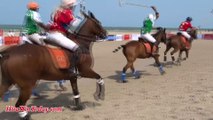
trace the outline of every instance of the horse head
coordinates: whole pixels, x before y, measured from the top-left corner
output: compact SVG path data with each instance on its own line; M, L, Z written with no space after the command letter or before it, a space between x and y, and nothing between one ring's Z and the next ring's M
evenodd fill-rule
M193 28L188 31L188 32L190 36L194 39L197 39L197 29L195 28Z
M156 33L153 35L155 38L157 42L157 44L160 44L160 42L166 43L166 29L161 27L158 27L157 29L157 33Z
M88 12L88 14L87 14L84 12L82 12L83 17L83 21L81 26L79 30L78 31L74 33L76 38L76 42L77 42L81 45L87 47L88 49L91 43L92 42L96 42L96 41L101 39L105 39L107 35L107 32L102 25L100 21L96 18L92 12Z

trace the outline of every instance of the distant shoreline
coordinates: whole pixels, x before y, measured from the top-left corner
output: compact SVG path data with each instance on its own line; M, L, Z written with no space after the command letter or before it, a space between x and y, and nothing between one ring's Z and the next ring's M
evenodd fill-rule
M140 27L116 27L108 26L104 26L105 29L110 30L128 30L132 31L136 30L140 30ZM20 30L22 29L22 25L14 25L0 24L0 29L2 29L6 31L11 29ZM213 28L209 29L211 28L200 28L200 30L205 31L213 31ZM165 27L167 30L177 30L177 28ZM162 26L155 26L158 27L164 27Z
M140 34L140 27L104 27L107 31L109 35L124 34ZM11 31L15 33L15 35L19 35L21 31L22 27L21 25L0 25L0 29L4 30L4 36L8 34L9 31ZM205 33L213 34L213 29L199 29L198 34L207 34ZM167 33L175 33L177 32L177 28L167 28L166 27ZM154 30L155 32L155 29Z

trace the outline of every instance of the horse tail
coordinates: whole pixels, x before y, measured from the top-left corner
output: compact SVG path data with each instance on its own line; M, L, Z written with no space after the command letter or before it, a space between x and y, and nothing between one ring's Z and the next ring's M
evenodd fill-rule
M2 80L2 69L1 71L2 61L3 56L0 52L0 83Z
M121 49L125 47L125 45L120 45L119 47L114 50L113 49L113 53L115 53L119 51Z

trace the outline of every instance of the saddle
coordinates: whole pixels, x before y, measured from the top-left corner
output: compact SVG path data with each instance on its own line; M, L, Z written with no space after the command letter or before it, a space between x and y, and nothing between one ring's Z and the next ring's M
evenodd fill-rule
M190 49L191 47L189 40L187 40L187 38L180 33L177 33L177 35L180 35L180 39L182 44L186 49Z
M145 38L140 37L138 38L140 43L142 43L145 47L145 49L146 53L151 55L153 52L157 52L157 46L156 46L153 44L144 39Z

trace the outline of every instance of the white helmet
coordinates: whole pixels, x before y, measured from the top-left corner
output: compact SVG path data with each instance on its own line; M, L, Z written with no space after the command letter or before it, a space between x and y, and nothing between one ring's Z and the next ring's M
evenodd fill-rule
M76 0L61 0L61 6L66 7L67 6L71 6L75 4L76 2Z
M148 17L151 21L154 21L154 15L153 14L149 14Z

